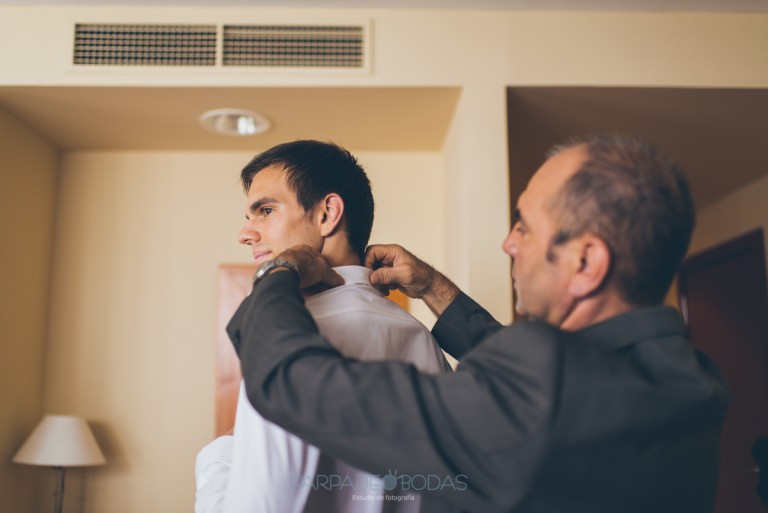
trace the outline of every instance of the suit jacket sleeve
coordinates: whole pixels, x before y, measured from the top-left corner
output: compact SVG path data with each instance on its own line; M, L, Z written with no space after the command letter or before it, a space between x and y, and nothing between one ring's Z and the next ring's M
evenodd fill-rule
M396 361L364 362L343 358L318 332L298 290L298 277L292 272L278 272L263 278L238 310L227 329L240 356L248 399L263 416L334 456L374 474L394 477L401 488L417 491L468 510L493 512L508 510L524 497L543 457L554 414L558 365L556 333L550 327L529 323L497 330L462 361L455 373L439 375L420 374L412 365Z
M463 292L459 292L459 294L438 319L432 331L433 335L443 349L457 359L462 359L467 352L475 347L483 340L502 327L489 313Z

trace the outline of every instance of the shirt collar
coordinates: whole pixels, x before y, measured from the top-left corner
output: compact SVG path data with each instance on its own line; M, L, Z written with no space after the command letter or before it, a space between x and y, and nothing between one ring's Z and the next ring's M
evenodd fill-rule
M346 285L353 284L359 284L370 285L369 277L372 271L372 270L364 266L352 265L333 267L333 270L337 272L344 280Z

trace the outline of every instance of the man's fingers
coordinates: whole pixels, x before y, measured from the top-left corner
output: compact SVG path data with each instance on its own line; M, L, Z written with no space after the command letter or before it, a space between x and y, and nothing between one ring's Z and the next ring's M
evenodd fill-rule
M392 281L393 272L391 268L381 268L371 273L371 274L369 279L372 285L385 296L389 296L391 290L394 290L398 288L398 284Z
M395 274L392 268L383 267L373 271L369 278L372 285L381 289L382 288L392 289L397 287L397 283L395 280Z
M376 269L384 265L392 265L396 258L399 251L403 251L401 247L397 245L372 245L367 249L364 261L365 266L372 269Z
M322 281L327 284L333 287L339 286L345 284L344 280L337 272L330 268L328 268L327 272L323 276Z
M312 294L316 294L341 285L345 283L343 279L340 275L330 268L328 268L319 273L315 274L313 278L312 275L303 275L300 287L306 292Z
M302 289L315 290L323 290L345 284L343 278L331 268L325 257L318 251L307 245L300 245L289 248L277 256L283 258L293 263L297 268L299 272L301 283L300 285Z

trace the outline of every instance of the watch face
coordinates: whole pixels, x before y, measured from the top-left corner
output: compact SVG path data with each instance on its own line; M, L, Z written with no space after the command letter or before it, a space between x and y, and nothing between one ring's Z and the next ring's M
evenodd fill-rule
M261 264L257 270L254 276L254 281L259 279L267 274L273 269L279 267L283 267L292 270L298 274L298 270L296 266L292 263L286 260L278 259L274 259L268 261Z
M273 267L275 266L274 261L275 260L269 260L269 261L262 263L258 268L256 272L255 277L257 279L261 277Z

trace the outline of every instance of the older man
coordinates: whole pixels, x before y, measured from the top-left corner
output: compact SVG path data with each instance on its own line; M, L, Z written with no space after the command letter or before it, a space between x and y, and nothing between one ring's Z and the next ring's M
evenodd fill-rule
M377 269L370 277L375 285L400 288L413 297L422 298L439 317L433 331L438 343L461 362L453 375L429 376L398 362L366 363L345 359L318 334L301 302L300 287L337 280L322 258L307 248L292 248L280 256L291 264L257 280L253 293L230 324L230 336L240 345L248 399L268 418L335 455L371 472L390 473L393 486L424 491L423 510L445 511L450 508L480 512L698 513L712 511L718 474L719 435L729 396L711 360L693 349L677 311L660 304L687 250L694 223L694 209L685 179L676 165L654 147L636 140L614 136L597 136L556 148L528 184L516 207L517 222L501 247L514 259L513 278L518 300L516 309L526 320L504 328L445 277L398 246L373 246L365 261Z

